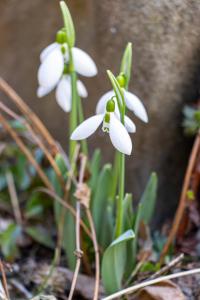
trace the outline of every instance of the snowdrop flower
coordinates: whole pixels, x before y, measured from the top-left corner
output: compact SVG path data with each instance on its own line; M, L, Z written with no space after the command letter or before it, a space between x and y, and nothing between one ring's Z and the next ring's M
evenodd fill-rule
M61 30L57 33L56 42L48 46L41 52L40 57L41 64L38 71L38 77L39 87L37 91L38 97L42 97L46 95L56 88L56 100L63 110L67 112L71 110L71 86L69 73L70 69L69 64L69 58L68 45L67 47L65 32ZM87 77L91 77L97 75L97 68L94 62L90 56L85 52L78 48L74 47L71 49L72 53L75 71L79 74ZM88 95L86 88L82 82L79 79L77 82L77 90L79 95L84 98Z
M72 134L71 137L72 140L79 140L86 139L96 131L99 126L103 123L102 130L105 132L109 133L110 138L113 145L120 152L125 154L130 155L132 151L132 142L130 137L125 127L120 121L115 113L115 101L111 99L107 102L106 107L106 112L99 114L93 116L87 119L76 128Z
M147 123L148 121L148 116L145 108L143 104L139 98L137 96L130 92L126 90L122 87L123 89L124 94L124 98L127 108L130 110L139 118L144 122ZM97 114L99 114L105 111L106 104L108 100L108 99L112 98L115 94L113 90L109 90L111 91L106 92L99 100L97 104L96 111Z

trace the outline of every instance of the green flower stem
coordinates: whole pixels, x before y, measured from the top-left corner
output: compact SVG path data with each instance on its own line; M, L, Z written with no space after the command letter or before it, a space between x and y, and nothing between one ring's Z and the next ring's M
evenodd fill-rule
M119 195L117 199L117 205L116 224L116 229L115 236L116 238L120 236L122 234L123 224L123 202L124 198L125 182L125 155L121 153L119 153L120 157L119 158Z
M79 94L78 96L77 87L77 76L75 71L74 68L73 58L71 48L69 48L69 64L71 81L72 101L72 107L70 117L70 135L75 129L78 125L84 121L84 117L83 112L81 100ZM71 161L77 142L77 141L70 140L69 150L69 154L70 160ZM81 143L82 152L86 155L88 155L88 150L87 143L84 139Z
M113 170L113 176L112 185L111 189L110 196L111 201L115 201L117 189L118 182L119 170L119 165L120 155L118 151L116 151L115 154Z
M77 97L78 113L78 118L79 124L83 122L84 121L84 117L82 105L81 99L79 95L78 94L77 92ZM88 147L87 142L84 138L84 140L81 140L81 145L82 151L87 157L88 155Z
M123 226L123 205L125 186L125 156L124 154L119 152L119 195L117 200L117 204L116 223L116 227L115 236L116 238L120 236L122 234ZM123 101L120 112L121 116L121 120L122 124L124 124L125 110L125 105L124 96L122 97Z
M70 126L69 124L70 130L70 136L77 126L78 122L77 117L77 100L76 81L77 83L76 77L76 73L74 69L74 66L72 52L70 46L69 49L69 64L71 81L71 85L72 103L72 107L70 117ZM69 144L69 153L70 161L72 160L73 154L76 147L77 142L70 139Z

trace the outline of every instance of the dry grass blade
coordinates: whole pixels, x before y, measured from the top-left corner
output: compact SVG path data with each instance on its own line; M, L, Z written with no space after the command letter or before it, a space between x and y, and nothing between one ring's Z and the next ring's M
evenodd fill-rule
M187 276L195 274L200 273L200 268L196 269L180 272L173 274L168 275L159 277L159 278L154 279L145 281L128 288L122 290L102 299L103 300L110 300L117 299L120 297L131 294L135 292L144 287L146 287L150 285L154 285L155 284L163 281L172 279L180 277Z
M49 132L38 117L37 116L28 106L23 100L12 88L7 82L0 77L0 90L6 94L19 109L26 118L31 121L32 124L39 134L43 136L45 141L48 143L52 150L56 153L58 152L58 148L57 144Z
M4 118L2 114L0 112L0 122L4 128L10 135L16 143L27 158L32 165L33 165L37 172L43 182L49 189L53 190L53 187L50 182L48 178L39 165L29 150L23 142L22 140L14 129L9 125L8 121Z
M0 261L0 270L2 277L2 282L3 288L5 292L6 296L8 300L10 299L8 288L6 276L5 272L4 267L1 260Z
M8 171L6 174L7 184L8 182L8 188L10 196L11 203L12 205L15 218L16 221L18 225L21 225L22 223L22 218L20 209L19 202L15 186L14 179L12 173Z
M64 187L65 184L61 173L53 157L50 152L46 146L36 133L34 131L27 121L24 119L23 119L9 108L1 102L0 103L0 109L2 110L14 119L18 121L20 123L25 126L28 131L31 135L33 139L40 148L44 153L46 156L46 157L54 170L62 186Z

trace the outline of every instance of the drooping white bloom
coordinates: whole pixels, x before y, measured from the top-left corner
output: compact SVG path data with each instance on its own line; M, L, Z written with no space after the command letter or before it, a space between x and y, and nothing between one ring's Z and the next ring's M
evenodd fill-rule
M108 115L108 113L98 114L87 119L76 128L72 134L71 137L72 140L80 140L88 138L91 135L95 132L100 125L102 122L103 124L103 128L102 128L104 132L108 132L112 143L115 148L119 151L125 154L130 155L132 151L132 142L130 137L125 127L120 121L114 112L110 112ZM107 119L106 117L108 117L108 121Z
M123 89L124 93L124 97L127 108L130 110L139 118L144 122L147 123L148 121L148 116L145 108L143 104L139 98L135 95L134 94ZM97 104L96 111L97 114L99 114L105 111L106 104L108 100L114 96L115 96L115 94L113 90L109 90L111 91L106 92L99 100Z
M42 97L46 95L56 88L56 100L63 110L67 112L71 110L71 87L70 76L66 74L65 69L69 63L69 59L68 48L66 44L60 44L56 42L46 47L41 53L40 58L41 64L38 71L38 77L39 87L37 91L38 97ZM78 48L74 47L71 49L72 53L74 64L75 71L81 75L88 77L96 76L97 72L97 68L94 62L90 56L85 52ZM82 82L79 79L77 82L77 90L79 95L84 98L88 95L86 88Z

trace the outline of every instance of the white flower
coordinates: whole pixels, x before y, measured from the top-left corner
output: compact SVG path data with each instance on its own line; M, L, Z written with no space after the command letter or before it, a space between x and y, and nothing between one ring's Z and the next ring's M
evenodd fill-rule
M148 122L148 116L145 108L143 104L139 98L135 95L133 93L129 92L124 89L124 97L126 105L129 110L133 111L136 116L146 123ZM114 96L115 96L115 94L113 90L106 92L99 100L96 109L96 113L99 114L105 111L106 104L108 100Z
M104 132L108 132L112 143L115 148L119 151L125 154L130 155L132 150L132 142L130 137L126 129L122 123L120 122L118 118L114 112L112 112L108 113L98 114L87 119L76 128L72 134L71 137L72 140L80 140L88 138L91 135L95 132L102 122L103 124L103 128L102 128Z
M64 111L68 112L71 108L71 89L70 76L64 73L65 68L69 62L68 48L66 44L53 43L47 47L42 51L40 56L41 64L38 71L38 77L39 87L37 91L38 97L42 97L46 95L56 88L56 99L58 103ZM89 77L95 76L97 73L97 68L94 62L90 56L85 52L79 48L73 47L72 52L74 64L75 71L81 75ZM79 95L84 98L88 95L86 88L82 82L79 79L77 82L77 90Z

